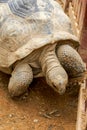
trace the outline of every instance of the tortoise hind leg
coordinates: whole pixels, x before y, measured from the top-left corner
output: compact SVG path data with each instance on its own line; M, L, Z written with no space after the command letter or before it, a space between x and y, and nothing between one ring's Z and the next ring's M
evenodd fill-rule
M12 97L19 96L25 92L26 92L27 88L28 88L30 83L32 82L33 78L33 73L31 68L27 63L24 63L16 65L12 73L12 75L9 82L8 89L11 96Z

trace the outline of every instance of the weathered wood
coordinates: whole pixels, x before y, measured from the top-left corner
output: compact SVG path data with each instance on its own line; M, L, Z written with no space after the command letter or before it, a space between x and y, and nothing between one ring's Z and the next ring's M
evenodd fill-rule
M80 39L83 34L83 33L84 27L86 31L87 29L87 0L82 1L84 0L75 0L77 1L73 0L72 1L72 3L70 3L69 8L69 15L72 21L72 26L75 34L76 34Z
M61 3L62 6L65 12L67 12L69 7L69 2L73 1L71 0L56 0L60 3Z
M79 96L78 110L77 119L76 130L86 130L87 124L87 119L86 121L87 117L87 114L86 116L87 112L86 104L87 100L87 93L86 86L86 82L84 81L85 82L81 84L81 86Z
M72 2L70 2L69 7L69 15L71 19L73 31L78 38L79 38L81 46L80 49L80 53L82 56L85 62L87 63L87 0L72 0ZM87 130L87 94L86 81L83 81L85 82L81 84L81 86L79 94L78 112L77 117L76 130Z
M72 3L70 3L70 8L69 6L70 10L69 8L70 14L71 19L72 18L74 22L77 22L79 30L80 30L81 33L82 29L86 28L87 30L87 0L72 0ZM75 16L71 16L72 14L72 12L74 12L73 15ZM78 7L78 8L77 9L77 7ZM75 19L74 20L74 18L75 18Z
M83 57L83 59L86 63L87 65L87 0L85 0L82 6L82 14L81 12L79 23L81 35L80 36L81 50L80 52L82 57Z
M71 2L70 1L69 8L69 15L71 20L72 28L74 33L78 38L80 35L79 28L77 20L74 9Z

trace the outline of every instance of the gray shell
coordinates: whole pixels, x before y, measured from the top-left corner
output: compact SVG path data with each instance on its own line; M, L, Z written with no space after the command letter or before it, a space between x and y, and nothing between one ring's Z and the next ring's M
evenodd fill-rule
M60 41L65 41L69 40L75 46L73 47L77 47L79 44L77 37L76 37L72 34L71 25L70 19L65 14L59 4L53 0L8 0L7 4L3 2L5 0L1 0L0 2L2 2L4 3L0 3L0 18L1 16L0 25L0 70L3 70L8 73L7 68L9 69L11 65L17 61L21 60L33 53L34 51L43 47L46 45L50 44L54 44L56 43L58 44L62 42Z

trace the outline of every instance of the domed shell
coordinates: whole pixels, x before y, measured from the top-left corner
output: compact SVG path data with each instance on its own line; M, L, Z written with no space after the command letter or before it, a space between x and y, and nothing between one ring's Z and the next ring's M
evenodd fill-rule
M7 4L6 2L5 4L6 5L0 4L0 8L1 10L2 6L4 7L0 14L1 15L3 16L2 21L0 21L0 46L0 69L9 67L14 63L26 57L27 56L36 49L40 48L48 44L53 44L57 43L58 44L64 41L66 43L65 41L71 41L70 43L76 48L79 44L78 38L77 37L73 35L71 28L71 24L70 20L67 15L63 12L63 10L59 4L53 0L9 0ZM3 1L5 0L1 0Z

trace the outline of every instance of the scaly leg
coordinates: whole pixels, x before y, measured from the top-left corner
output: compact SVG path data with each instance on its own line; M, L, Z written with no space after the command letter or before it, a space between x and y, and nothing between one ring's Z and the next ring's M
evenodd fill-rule
M27 63L23 63L21 64L17 64L14 69L12 73L12 75L9 82L8 88L9 92L12 97L18 96L22 94L26 91L29 86L30 82L31 83L33 79L33 73L31 68Z
M86 68L85 65L77 51L73 48L67 44L68 45L62 45L57 48L57 53L56 51L59 60L62 65L70 77L75 77L84 72L85 72Z

